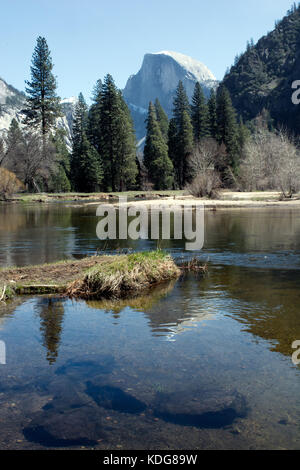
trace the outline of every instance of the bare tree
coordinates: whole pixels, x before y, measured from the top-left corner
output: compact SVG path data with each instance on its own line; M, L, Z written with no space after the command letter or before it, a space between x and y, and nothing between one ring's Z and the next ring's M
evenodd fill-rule
M54 145L49 138L45 141L39 133L26 130L22 131L17 126L12 132L11 128L6 139L5 157L3 160L3 164L6 168L14 173L24 184L26 189L40 192L40 184L43 183L43 187L48 188L48 182L52 174L54 174L57 166L57 157ZM1 150L0 152L0 163L1 161Z
M243 189L251 191L256 190L280 190L284 197L290 197L300 189L300 153L292 139L283 131L276 133L272 133L266 130L259 130L254 134L250 140L245 146L243 159L240 167L239 178Z
M211 138L206 138L196 145L192 153L191 153L189 161L190 167L194 175L192 182L187 186L187 190L195 197L205 197L214 198L218 196L218 190L221 186L221 180L219 174L215 168L220 165L223 154L222 150L217 142Z
M217 162L218 162L219 152L220 148L218 144L215 139L209 138L204 139L194 147L194 149L190 156L189 162L191 168L196 176L199 172L205 171L208 169L214 169Z

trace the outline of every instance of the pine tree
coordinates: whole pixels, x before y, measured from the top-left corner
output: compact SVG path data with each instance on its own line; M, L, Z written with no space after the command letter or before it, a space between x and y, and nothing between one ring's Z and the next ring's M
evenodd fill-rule
M218 91L217 98L217 139L221 145L223 143L225 144L228 156L227 166L229 166L235 169L237 165L239 156L238 135L238 132L236 116L235 110L234 110L229 92L224 86L221 86ZM220 170L224 172L224 168Z
M175 153L169 155L173 162L176 178L176 185L181 189L183 189L190 179L191 175L189 167L189 158L193 148L193 129L190 114L190 108L187 96L185 90L181 81L180 81L177 88L174 101L172 128L176 124L176 133L172 130L174 142L172 142L173 151L175 149ZM169 151L170 149L170 129L169 131Z
M101 111L100 112L101 154L103 162L104 180L105 187L107 191L116 191L117 186L116 175L118 140L120 106L118 92L113 79L109 74L105 77L102 89Z
M85 133L84 133L82 141L81 154L80 169L81 175L81 179L79 183L78 190L84 192L98 192L100 189L103 177L103 173L102 166L99 154L96 150L89 142Z
M70 175L70 155L66 143L65 138L66 134L65 130L61 129L57 129L55 133L52 138L52 141L55 148L56 160L57 163L54 174L52 178L52 187L53 191L58 192L68 192L71 190Z
M218 129L217 120L217 104L215 91L212 88L208 104L208 116L209 134L212 138L216 139L217 135L217 127Z
M168 148L161 131L156 115L156 109L150 101L149 105L147 121L147 133L144 151L144 163L148 171L148 176L153 184L155 189L162 190L171 188L173 183L173 166L168 154Z
M162 133L162 135L166 142L167 142L168 136L168 132L169 122L168 117L160 103L158 99L159 98L156 98L154 106L155 106L156 116L158 122Z
M208 111L203 91L201 86L198 81L195 86L194 93L192 98L191 113L192 122L194 135L194 139L195 143L199 143L201 139L208 136L209 132L208 127L209 127L208 122Z
M14 170L17 163L19 161L22 159L22 146L24 142L22 130L20 128L18 123L15 118L13 118L10 125L7 135L5 139L5 146L6 148L4 153L3 151L3 161L9 169Z
M111 75L108 74L105 78L102 88L102 93L100 113L100 135L101 155L103 163L104 177L105 187L107 191L113 191L122 190L133 185L137 172L135 157L135 141L132 123L128 109L123 99L121 94L118 90Z
M101 141L100 128L101 130L100 121L101 113L102 91L102 82L100 78L96 83L96 84L93 90L92 97L93 102L91 106L88 114L88 118L87 135L90 142L96 149L100 154L101 146Z
M31 81L26 81L27 106L25 122L35 127L39 127L43 136L47 134L54 123L56 118L60 116L61 112L59 102L59 98L56 94L57 85L56 80L52 72L53 66L49 49L45 38L38 37L36 46L33 53L31 71Z
M87 129L87 124L88 110L82 93L80 93L78 99L75 109L73 124L73 150L71 160L71 177L74 189L78 191L89 192L98 191L103 178L102 163L100 157L97 151L89 142L86 135Z
M185 110L182 116L181 124L178 135L178 154L179 186L182 190L191 180L192 176L191 169L189 163L189 159L191 154L193 150L193 129L190 117L187 111Z
M23 135L19 125L16 119L14 118L13 118L10 124L10 126L5 140L7 149L8 152L22 141Z
M124 191L130 189L134 189L138 172L138 168L136 160L136 139L134 130L134 126L130 112L124 100L121 92L119 90L120 110L120 114L118 152L118 187L119 191Z
M83 135L87 128L88 108L82 93L79 93L77 102L75 108L73 122L73 127L72 131L73 137L73 143L75 146L78 145L80 146Z
M173 116L176 122L177 128L179 128L181 124L181 121L183 113L185 110L189 115L190 113L190 107L187 95L184 87L182 81L179 81L176 91L175 96L173 103Z
M174 118L173 118L169 120L168 139L168 155L173 164L174 170L174 179L175 187L178 188L179 175L178 170L179 167L178 162L178 135L176 122Z
M249 129L243 122L243 120L241 116L240 119L238 126L237 135L238 146L239 148L239 154L241 154L244 147L246 143L251 136L251 133Z

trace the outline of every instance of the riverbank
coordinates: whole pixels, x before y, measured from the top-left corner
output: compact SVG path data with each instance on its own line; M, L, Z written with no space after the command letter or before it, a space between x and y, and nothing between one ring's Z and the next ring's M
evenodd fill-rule
M5 202L12 203L43 203L43 204L60 202L64 203L71 202L76 202L81 205L96 205L100 202L107 201L117 204L120 196L128 198L128 205L139 204L146 206L153 207L164 204L181 205L183 201L187 202L191 202L195 205L204 205L206 209L248 208L277 206L280 207L300 207L300 193L295 195L290 199L282 199L279 191L238 192L227 190L220 191L219 198L215 199L196 198L190 195L185 191L130 191L122 193L61 193L53 194L49 193L31 194L18 194L13 196Z
M153 286L172 279L176 279L180 274L180 270L169 255L158 250L150 252L133 253L128 255L108 256L96 256L74 261L63 261L44 265L30 266L18 268L5 268L0 270L0 300L4 300L15 295L36 294L62 294L70 297L90 299L111 298L123 298L129 295L135 295Z
M21 193L13 195L2 202L15 203L41 203L64 202L85 202L118 200L119 196L127 197L129 199L157 199L161 198L182 196L186 193L182 191L169 190L171 191L135 191L103 193L104 192L94 193L32 193L34 194Z
M149 208L158 209L164 206L171 206L178 207L179 210L184 203L188 203L194 206L204 206L205 209L211 210L224 209L247 208L288 207L300 207L300 194L295 195L293 198L281 200L281 192L270 191L266 192L235 192L226 190L221 192L218 199L214 199L196 198L190 195L180 195L173 197L166 197L159 200L155 199L149 200L132 200L121 204L129 206L141 206ZM118 203L113 204L117 207Z

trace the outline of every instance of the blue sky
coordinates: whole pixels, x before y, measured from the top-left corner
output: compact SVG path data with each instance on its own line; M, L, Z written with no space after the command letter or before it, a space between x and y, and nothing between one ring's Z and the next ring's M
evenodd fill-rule
M24 80L30 78L30 63L37 36L46 36L55 66L54 72L58 80L58 93L62 98L77 95L81 90L88 101L96 80L103 77L106 73L111 73L120 89L125 86L127 78L138 71L145 53L172 50L186 54L205 63L218 78L222 79L227 67L231 65L236 54L245 50L247 40L252 38L256 41L263 35L274 28L274 21L283 17L293 2L288 0L99 0L0 0L1 16L0 39L0 76L20 90L24 90Z

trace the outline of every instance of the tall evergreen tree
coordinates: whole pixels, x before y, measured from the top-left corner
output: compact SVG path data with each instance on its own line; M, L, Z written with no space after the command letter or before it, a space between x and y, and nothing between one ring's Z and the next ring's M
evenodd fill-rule
M104 182L106 190L111 191L116 191L117 187L116 174L118 142L119 122L120 105L118 91L113 80L112 76L109 74L105 77L102 89L102 95L100 116L101 130L100 129L101 137L101 153L103 161L104 177Z
M195 143L199 143L201 139L208 136L209 131L208 126L209 128L208 121L208 111L203 91L201 86L198 81L195 86L194 93L192 98L191 111L191 115L194 135L194 139Z
M179 186L179 175L178 171L179 167L178 162L178 153L179 155L178 148L178 133L177 129L176 120L172 117L169 122L168 135L168 155L173 164L174 170L174 183L176 188L180 187Z
M216 139L217 137L218 124L217 123L217 107L216 94L214 90L212 88L211 92L210 97L207 104L208 108L208 122L209 134L212 138Z
M237 165L238 161L239 154L238 137L238 129L235 110L234 110L229 92L223 85L218 89L217 100L217 139L220 144L224 143L226 147L228 158L227 165L235 169Z
M136 139L134 130L134 126L130 112L123 98L121 91L119 91L120 109L119 135L118 150L118 189L122 191L135 188L136 180L138 173L136 150Z
M65 130L61 129L57 129L55 133L52 138L52 141L55 149L56 159L57 164L52 179L52 190L56 192L68 192L71 190L70 175L70 155L66 143L65 138L66 134Z
M182 81L179 81L176 91L173 103L173 116L176 122L177 128L179 128L181 124L181 121L183 113L185 110L189 115L190 113L190 107L188 98L183 84Z
M78 99L75 109L73 124L73 150L71 160L71 176L74 189L78 191L88 192L99 191L103 176L102 163L100 157L97 151L89 142L86 135L87 127L88 109L82 93L80 93Z
M79 191L88 192L99 192L103 178L103 172L101 160L99 155L95 148L91 145L87 138L86 134L84 133L82 141L81 154L80 166L81 178L78 188Z
M134 183L137 171L135 156L135 142L132 124L127 106L117 88L111 75L108 74L105 78L102 88L102 93L100 115L101 154L103 162L105 188L109 191L114 191L121 190Z
M155 188L161 190L171 188L173 183L173 166L168 154L168 148L161 131L156 115L156 109L150 101L149 105L147 121L147 133L144 151L144 163L148 171L148 175Z
M26 81L27 107L25 122L33 126L39 127L43 136L48 133L55 120L61 113L59 102L59 98L56 94L57 85L56 80L52 72L53 66L49 49L45 38L38 37L32 58L31 75L31 81Z
M22 141L23 135L19 125L16 119L14 118L13 118L10 124L10 126L5 140L6 144L6 147L8 152Z
M174 100L173 117L172 123L169 127L176 125L176 134L172 128L172 138L173 140L172 145L174 153L170 154L170 158L172 158L173 163L177 180L176 181L176 185L181 189L183 189L190 179L189 158L193 148L193 129L190 114L190 108L187 96L185 90L181 81L180 81L177 88ZM169 151L171 146L170 135L171 130L169 130Z
M96 84L93 90L92 97L93 102L89 110L88 116L88 120L87 135L90 142L96 149L100 154L101 148L101 137L100 132L101 128L100 123L101 114L102 92L102 82L100 78L96 83Z
M190 165L189 162L190 156L193 150L193 129L190 117L186 109L183 113L181 123L178 134L178 166L179 182L179 186L182 190L191 180L192 176Z
M14 117L10 124L10 126L5 139L5 146L6 148L4 153L3 151L3 162L9 169L14 170L14 166L22 159L22 146L24 142L22 130L20 128L18 123Z
M168 136L168 132L169 122L168 117L160 103L158 99L159 98L156 98L154 106L155 106L156 115L161 131L162 135L166 142L167 142Z

